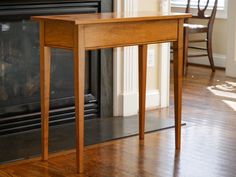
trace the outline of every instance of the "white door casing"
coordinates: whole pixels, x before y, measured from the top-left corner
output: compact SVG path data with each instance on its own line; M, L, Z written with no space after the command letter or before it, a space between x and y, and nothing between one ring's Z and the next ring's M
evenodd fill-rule
M160 56L159 69L159 73L160 99L160 106L161 108L168 107L169 105L170 79L170 43L164 43L160 45ZM170 0L161 0L160 8L161 12L166 13L164 12L169 12L171 11Z
M113 110L114 116L127 116L134 115L138 113L138 49L136 45L131 47L118 48L114 49L114 56L113 69L114 73L113 82ZM165 107L169 106L169 80L170 54L169 44L161 44L160 49L160 62L158 70L159 70L159 80L160 90L154 90L147 91L146 106L147 108L152 107ZM138 0L127 0L123 1L117 0L114 3L114 9L116 13L122 12L126 15L131 15L138 11ZM160 0L161 12L169 12L170 8L169 0Z

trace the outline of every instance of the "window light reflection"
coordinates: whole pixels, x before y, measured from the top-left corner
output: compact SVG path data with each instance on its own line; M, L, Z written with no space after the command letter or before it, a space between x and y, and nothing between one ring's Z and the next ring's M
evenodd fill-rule
M216 96L222 97L226 98L222 100L224 103L235 111L236 111L236 101L233 99L236 99L236 82L226 81L225 83L213 86L211 86L207 87L208 90Z

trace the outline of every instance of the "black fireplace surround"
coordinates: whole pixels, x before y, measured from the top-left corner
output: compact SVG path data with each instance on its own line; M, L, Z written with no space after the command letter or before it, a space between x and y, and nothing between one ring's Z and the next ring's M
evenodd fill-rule
M0 136L4 136L40 128L40 109L39 66L39 39L38 24L30 20L30 16L37 15L63 14L76 13L95 13L105 11L112 11L112 4L106 0L38 0L2 0L0 3ZM110 116L112 107L112 102L111 98L112 94L111 88L112 84L112 60L105 61L113 56L111 50L98 50L87 52L86 57L85 99L85 119L97 118L102 115ZM53 49L52 53L50 105L50 126L59 125L74 122L74 112L72 52L60 49ZM107 95L107 98L103 98L103 95ZM106 80L102 79L105 75Z

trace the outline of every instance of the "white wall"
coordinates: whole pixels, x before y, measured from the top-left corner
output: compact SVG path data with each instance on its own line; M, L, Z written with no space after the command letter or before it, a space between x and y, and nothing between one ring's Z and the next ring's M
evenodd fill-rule
M226 35L227 41L227 57L226 74L227 76L236 77L236 11L235 9L236 5L236 1L234 0L229 0L228 13L227 31Z

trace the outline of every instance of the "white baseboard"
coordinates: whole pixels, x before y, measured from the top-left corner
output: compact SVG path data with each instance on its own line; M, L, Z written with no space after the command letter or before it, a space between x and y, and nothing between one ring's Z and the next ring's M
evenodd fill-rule
M213 53L214 63L216 67L226 68L226 55L218 54L215 53L214 55ZM205 57L199 57L193 58L189 58L189 63L196 64L204 65L206 66L210 66L209 60L207 56ZM171 57L171 61L173 61L173 57ZM194 54L199 54L195 52ZM193 54L192 52L191 54Z
M138 93L127 93L120 95L120 101L121 101L124 103L120 105L123 105L121 112L122 113L118 116L129 116L136 115L138 112ZM160 94L159 90L147 90L146 97L146 109L148 110L158 108L160 105Z
M213 54L214 62L215 66L218 67L225 68L226 66L226 57L225 55L217 54ZM199 57L195 58L189 58L189 63L198 64L209 66L210 66L210 65L208 57Z
M122 102L123 100L123 104L121 104L122 106L122 111L121 109L122 113L121 116L129 116L136 115L138 111L138 93L127 93L120 95L121 97Z
M160 94L159 90L148 90L146 94L146 109L151 109L158 108L160 105Z

